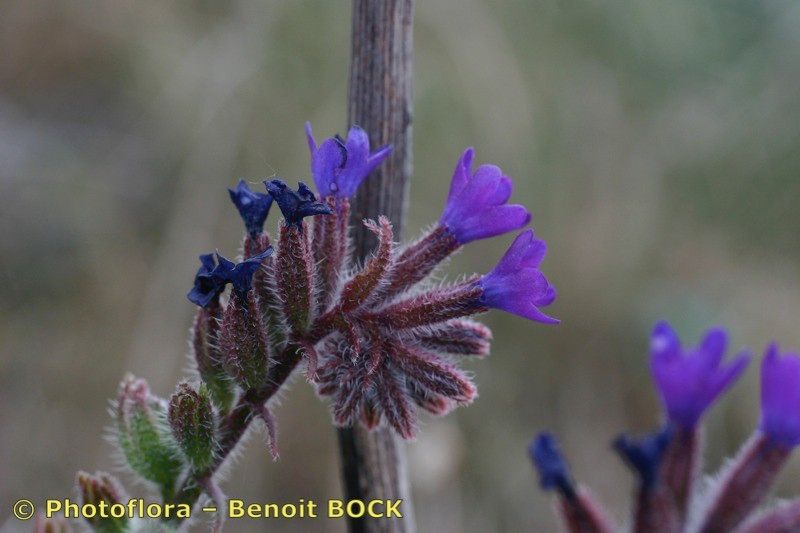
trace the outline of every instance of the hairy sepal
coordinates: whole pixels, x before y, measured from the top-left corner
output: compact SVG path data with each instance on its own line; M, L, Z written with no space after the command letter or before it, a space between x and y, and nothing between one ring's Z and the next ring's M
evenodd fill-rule
M483 357L488 355L490 351L490 342L492 338L491 330L481 323L466 319L456 319L439 326L434 326L416 331L410 338L415 338L421 346L434 351L456 355L471 357Z
M478 302L483 290L472 279L453 287L431 290L393 304L386 308L368 315L367 319L378 324L387 329L400 330L432 325L450 320L483 312L488 310Z
M275 264L275 281L284 316L287 323L295 335L300 335L306 332L310 321L312 309L312 293L314 285L312 261L306 234L303 230L304 225L301 221L300 225L282 223L280 231L280 239Z
M402 250L396 260L396 266L387 285L386 292L387 296L394 296L410 288L430 275L437 267L441 263L461 247L453 235L443 226L437 224L422 237Z
M217 305L207 308L198 307L191 333L192 354L200 377L207 386L213 402L221 413L226 413L230 408L235 397L235 388L234 384L224 367L223 357L219 347L219 334L222 315L222 307Z
M381 216L377 222L370 220L364 221L364 225L378 237L378 248L363 268L350 279L343 287L338 304L342 312L346 313L360 308L366 305L373 296L381 293L381 289L388 281L388 277L391 271L394 246L392 226L388 218Z
M227 371L245 391L263 386L266 380L270 355L267 331L264 325L263 318L255 302L254 290L252 290L245 302L234 291L224 314L220 334L220 345L224 358L224 364Z
M316 217L314 223L313 253L319 275L320 291L319 305L317 311L320 312L328 306L332 297L338 290L341 273L346 270L349 253L349 227L350 205L348 199L329 196L323 199L333 212L333 216Z

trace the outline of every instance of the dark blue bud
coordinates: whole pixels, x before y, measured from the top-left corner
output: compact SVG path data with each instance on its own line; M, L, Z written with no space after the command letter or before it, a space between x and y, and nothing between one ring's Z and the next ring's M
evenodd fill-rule
M667 426L662 429L638 439L625 435L618 436L613 442L613 447L628 465L637 472L640 478L642 488L649 491L658 481L658 472L666 449L670 442L673 432L671 426Z
M225 283L213 273L217 266L213 254L204 254L199 256L201 265L196 274L193 287L187 296L190 301L201 307L207 307L213 302L217 302L219 296L224 289Z
M325 214L333 214L332 210L324 203L318 202L313 192L306 185L300 182L297 191L292 190L283 181L277 179L266 182L264 182L269 193L278 205L286 221L286 225L295 225L299 227L304 217Z
M247 185L244 180L240 180L236 188L228 190L232 201L235 205L245 225L247 231L251 236L255 236L261 233L273 200L272 196L262 193L255 193Z
M187 296L190 301L201 307L207 307L213 303L217 303L219 296L224 290L226 284L231 283L234 289L244 301L252 285L252 278L263 260L272 254L274 248L268 247L265 251L238 264L218 254L205 254L200 256L201 265L196 274L193 287Z
M559 449L558 443L553 435L549 433L540 433L531 443L529 447L529 455L539 473L540 479L540 486L545 490L557 489L567 499L574 499L575 491L568 467Z

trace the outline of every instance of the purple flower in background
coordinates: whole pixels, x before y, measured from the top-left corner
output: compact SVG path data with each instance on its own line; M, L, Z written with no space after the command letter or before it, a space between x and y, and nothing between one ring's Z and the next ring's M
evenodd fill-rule
M215 258L214 254L204 254L200 256L201 265L195 277L194 285L187 296L190 301L201 307L207 307L213 302L217 302L227 283L231 283L238 295L244 300L251 287L253 275L260 266L262 261L273 253L273 249L270 247L262 253L237 264L229 260L217 253Z
M343 198L347 198L353 195L361 183L392 151L391 145L384 145L371 154L369 140L365 131L356 125L350 129L346 141L337 136L327 139L317 147L309 121L305 125L308 146L311 153L311 170L314 181L321 196L335 196Z
M303 218L321 214L332 214L331 209L323 203L318 202L314 194L304 183L300 182L297 191L291 189L281 180L275 179L268 182L264 182L268 191L278 205L286 221L287 225L294 225L300 227Z
M529 455L540 475L540 485L544 490L556 489L568 498L574 497L575 489L566 463L560 451L557 441L552 434L544 432L539 434L529 446Z
M777 343L771 343L766 350L762 363L761 372L761 416L760 429L770 440L789 447L797 446L800 442L800 355L788 352L781 357Z
M247 232L252 236L260 234L263 230L263 226L269 212L273 199L270 195L262 193L255 193L247 185L244 180L240 180L236 188L228 190L232 201L235 205L239 212L241 217L245 224Z
M739 378L746 368L750 359L750 353L743 352L727 365L722 364L728 341L727 333L721 328L712 328L707 331L701 343L696 347L684 350L677 335L668 323L663 321L656 324L653 331L651 341L651 372L670 421L688 430L692 430L703 414L716 400L725 391Z
M529 223L531 216L524 206L507 204L512 192L512 180L496 165L480 165L473 175L471 169L474 152L473 148L468 148L462 155L455 168L445 208L440 219L440 224L446 227L460 244L465 244L474 240L491 237L522 228Z
M620 435L613 443L613 447L629 466L637 472L640 477L642 488L649 489L654 486L658 478L658 473L664 453L672 437L672 432L669 426L637 440L627 435Z
M556 290L538 268L546 252L546 242L535 237L533 231L529 229L519 234L493 270L479 279L477 283L483 291L479 303L487 307L500 309L534 321L551 324L558 323L558 320L542 313L539 308L550 304L556 299Z

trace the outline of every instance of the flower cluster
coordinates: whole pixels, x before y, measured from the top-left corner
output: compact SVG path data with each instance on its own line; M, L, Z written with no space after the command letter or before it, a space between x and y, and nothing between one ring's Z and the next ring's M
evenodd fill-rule
M318 144L306 124L312 176L320 198L303 182L295 189L277 178L265 182L263 193L242 181L228 192L245 226L241 259L235 263L219 254L203 254L187 299L198 306L190 341L197 380L181 383L169 400L153 395L144 380L129 377L123 381L114 413L116 419L115 438L129 468L158 489L166 503L195 503L203 492L217 501L224 498L214 478L253 420L264 423L272 456L277 458L277 429L270 402L289 377L299 368L321 396L327 398L336 425L388 426L405 439L416 434L418 408L439 416L476 399L476 386L458 364L466 357L483 357L489 353L490 330L469 317L494 307L546 325L558 322L543 312L557 294L540 269L547 247L527 226L532 216L523 206L509 204L513 182L495 165L481 165L472 171L473 149L466 150L457 163L440 221L413 243L398 247L388 218L362 221L377 238L376 250L361 265L350 258L350 199L364 179L391 154L391 145L372 151L365 131L354 126L344 140L337 135ZM466 243L523 229L491 272L446 286L425 283L437 267ZM80 477L86 500L118 499L117 482L103 473L94 478ZM275 240L263 229L273 203L282 215ZM119 524L92 524L99 529Z
M613 447L639 478L632 521L634 531L659 533L690 531L713 532L774 533L800 530L800 499L784 503L767 510L756 512L759 505L766 497L794 447L800 444L800 354L781 354L775 343L767 347L761 363L761 423L740 450L705 487L697 487L701 472L702 446L701 422L705 413L744 372L752 356L745 350L727 364L723 363L728 341L728 334L721 328L711 328L696 348L683 348L674 330L664 321L654 327L651 343L651 372L664 409L665 423L660 429L638 440L624 434L614 441ZM530 456L539 472L542 489L559 491L558 511L567 530L575 532L610 532L618 529L587 488L575 485L554 437L543 432L531 443Z

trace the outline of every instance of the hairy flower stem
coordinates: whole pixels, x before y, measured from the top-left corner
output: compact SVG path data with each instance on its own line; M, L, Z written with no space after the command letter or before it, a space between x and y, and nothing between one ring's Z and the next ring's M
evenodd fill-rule
M349 199L329 196L323 199L333 212L333 216L318 217L314 223L314 258L318 266L320 289L321 295L318 312L324 311L335 294L339 277L345 263L347 253L350 210Z
M678 533L680 529L680 524L671 492L665 485L660 483L653 487L640 487L637 499L634 528L634 533Z
M783 532L788 533L800 530L800 500L796 499L786 502L780 503L770 510L757 515L737 529L737 533L770 533Z
M704 515L703 523L699 530L704 533L711 533L731 531L743 521L764 498L768 493L781 469L790 455L791 448L773 442L763 434L759 433L749 439L720 481L717 491L708 510Z
M173 502L178 503L186 503L194 505L202 494L204 483L213 476L241 439L252 421L259 418L261 411L258 407L267 402L278 390L284 383L301 360L301 354L297 346L290 345L272 365L265 387L258 389L252 389L243 394L235 406L220 422L220 436L219 447L212 463L207 470L197 475L187 477L177 491Z
M664 483L672 492L680 520L686 515L687 505L691 498L695 480L699 477L701 460L702 436L700 429L695 428L689 429L678 427L674 431L672 439L665 452L661 470L661 477Z
M607 516L602 508L596 502L590 491L584 487L578 487L575 491L561 496L556 504L558 513L561 517L566 530L570 533L612 533L616 529L611 519Z

